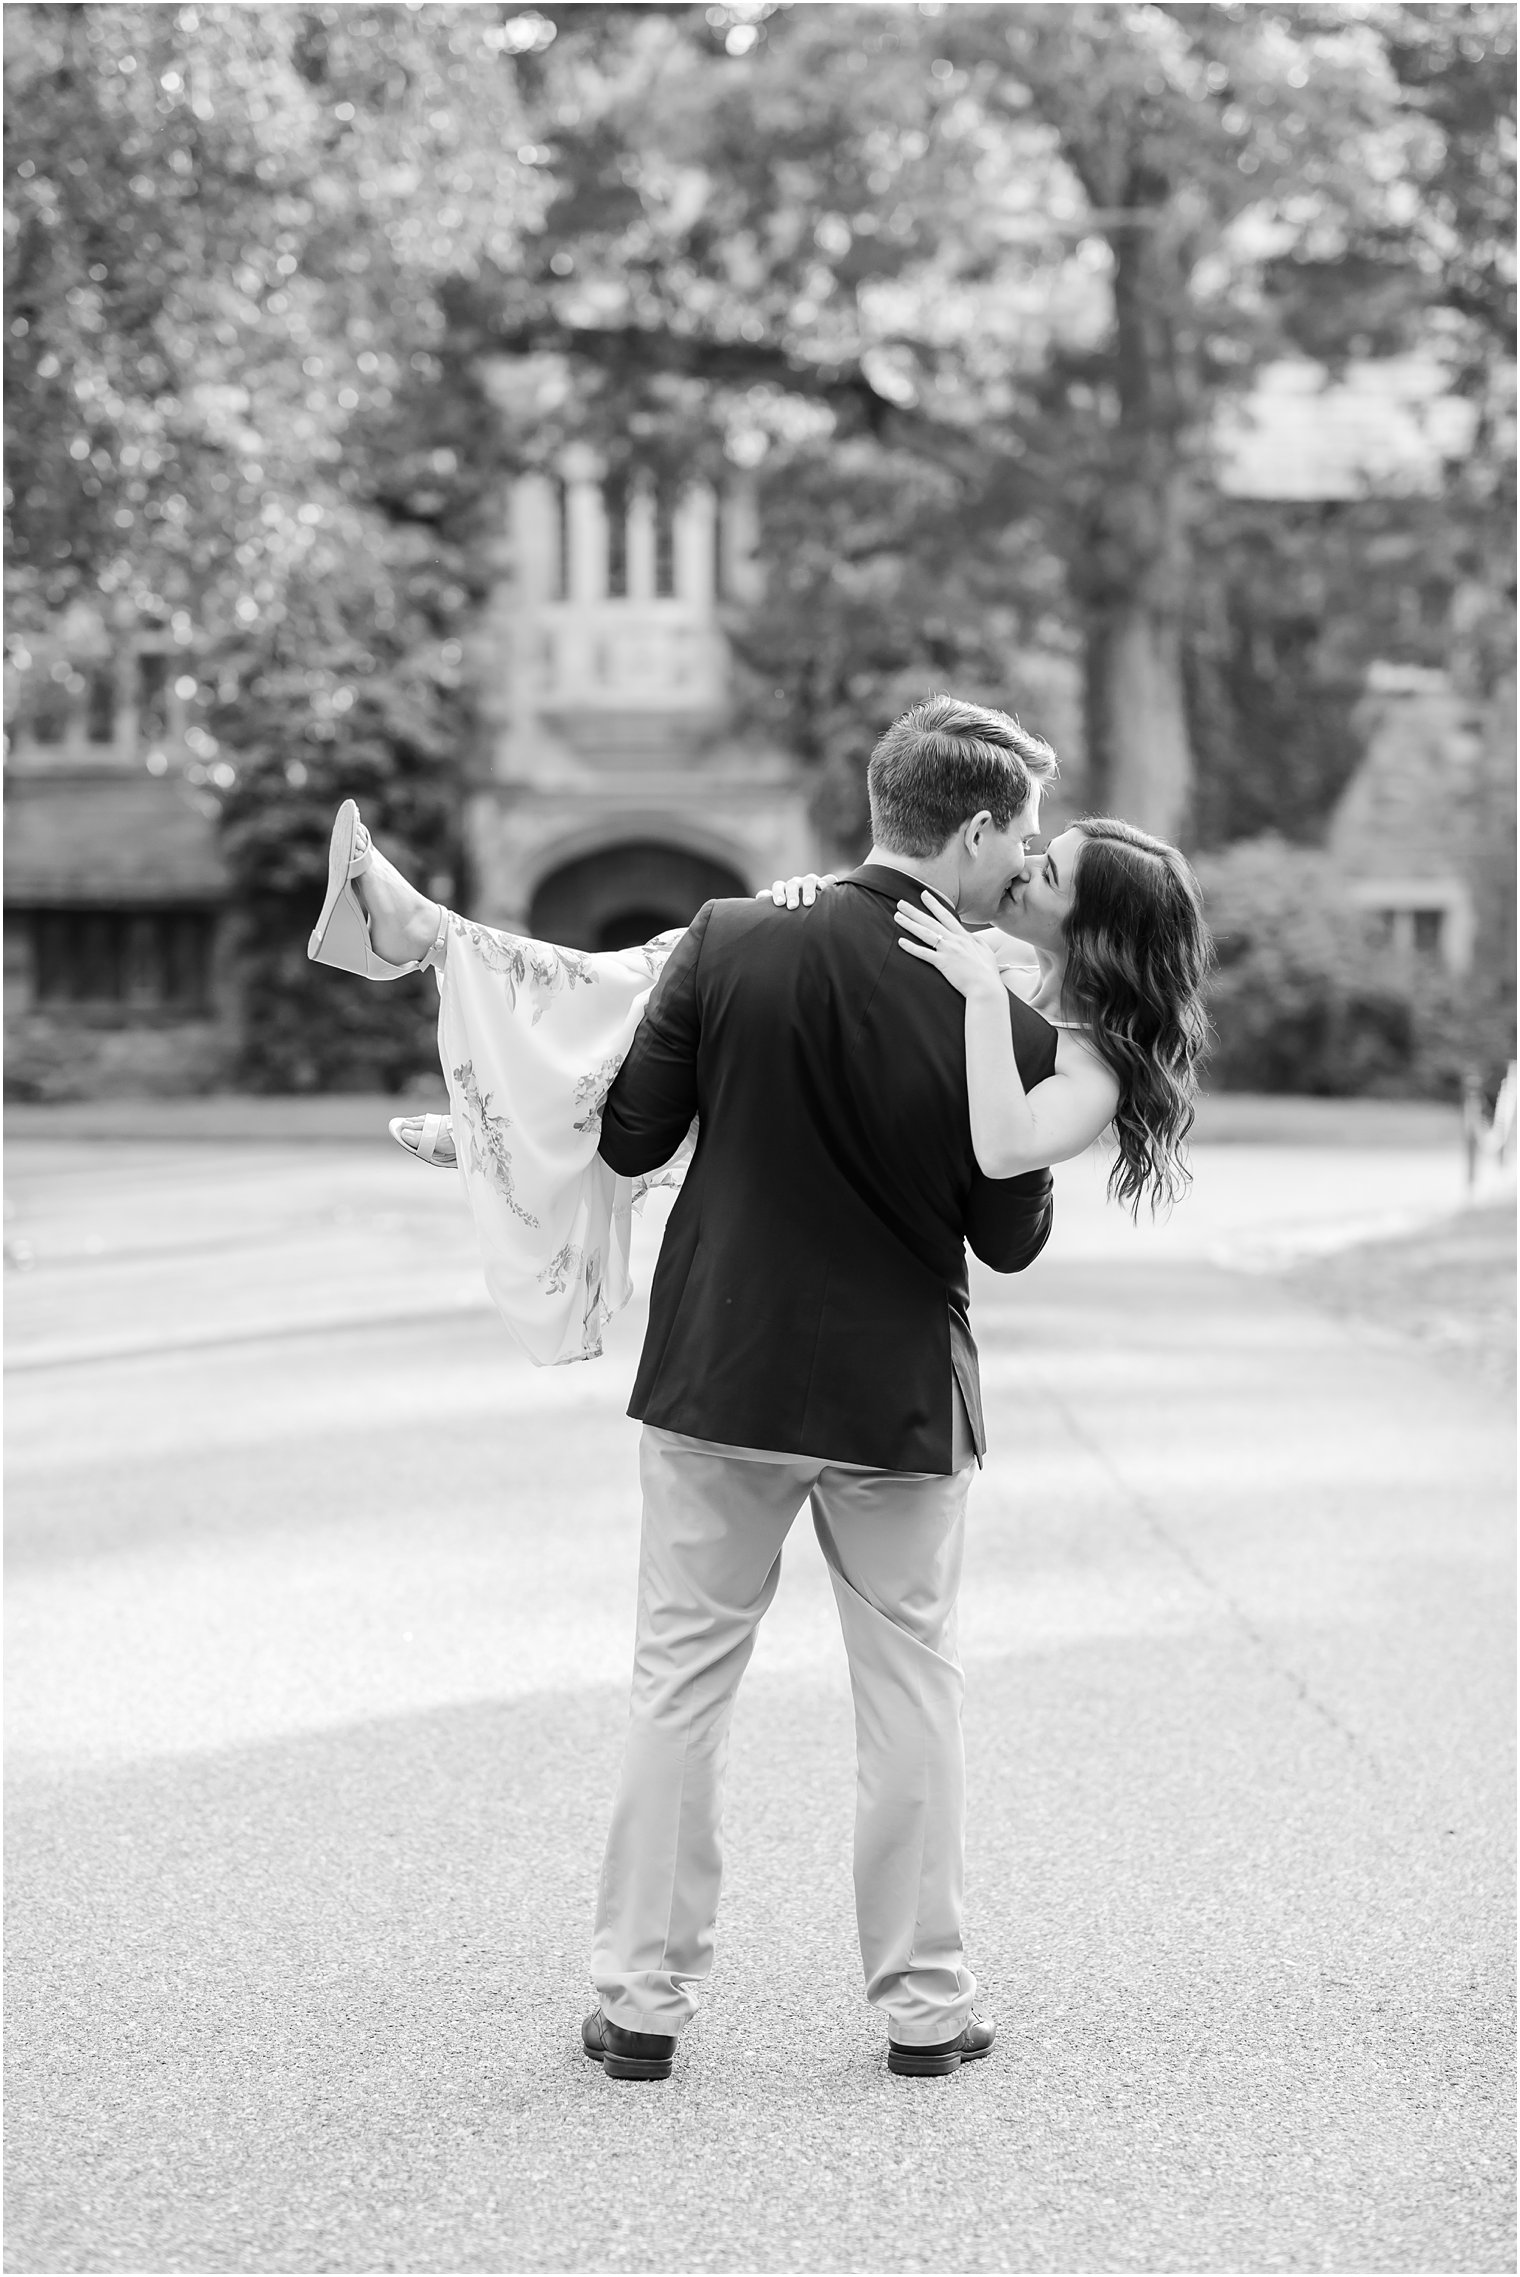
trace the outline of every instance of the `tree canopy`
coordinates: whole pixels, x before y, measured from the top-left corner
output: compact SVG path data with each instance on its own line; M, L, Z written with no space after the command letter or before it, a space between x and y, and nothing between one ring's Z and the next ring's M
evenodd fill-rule
M270 637L294 588L342 581L344 561L389 562L428 638L453 638L494 541L492 481L507 466L542 462L573 432L648 458L761 468L773 595L743 645L797 748L849 775L860 692L929 671L1018 688L1020 659L1067 649L1081 661L1091 794L1174 833L1216 827L1229 806L1196 772L1220 763L1192 658L1235 510L1218 496L1218 409L1284 352L1325 364L1418 351L1475 403L1478 435L1442 502L1453 588L1492 586L1504 553L1510 450L1501 382L1513 325L1513 15L1499 4L850 6L691 6L17 6L7 13L7 500L12 623L45 619L69 603L193 612L212 642Z

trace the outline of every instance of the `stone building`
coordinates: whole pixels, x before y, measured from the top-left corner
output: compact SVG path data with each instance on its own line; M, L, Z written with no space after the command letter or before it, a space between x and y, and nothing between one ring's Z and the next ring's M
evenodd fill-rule
M1424 970L1464 984L1458 994L1473 1008L1488 1007L1492 1050L1512 1022L1515 984L1515 721L1513 680L1484 702L1462 695L1445 672L1385 664L1373 666L1357 724L1365 740L1365 758L1336 807L1327 843L1353 906L1366 913L1392 978L1408 981Z
M793 756L735 728L724 617L758 593L754 494L737 472L721 489L612 482L589 449L572 448L554 472L520 477L505 496L501 579L472 644L488 735L465 819L472 915L592 950L622 945L684 921L710 896L744 892L820 859L802 771ZM194 627L183 616L162 629L107 628L87 610L74 610L7 681L6 989L8 1085L24 1092L205 1088L231 1061L237 1013L221 974L226 883L216 849L214 784L221 761L186 716L194 679ZM1460 974L1514 903L1493 858L1495 729L1437 675L1381 666L1371 677L1362 723L1368 753L1336 816L1331 840L1354 900L1382 925L1391 958L1434 959ZM1226 488L1261 498L1350 497L1402 466L1415 487L1438 481L1445 409L1423 373L1357 368L1353 401L1297 365L1266 375L1238 432L1224 437ZM1064 791L1080 801L1080 765Z
M525 476L508 491L502 577L473 646L489 733L486 765L470 796L465 829L472 915L593 950L624 945L687 920L707 897L749 892L778 875L817 865L802 771L786 753L733 732L722 609L756 592L754 498L742 479L725 490L608 484L588 450L570 450L557 476ZM227 881L216 850L215 753L187 718L194 687L194 628L183 618L160 630L109 629L82 608L12 661L7 689L5 1002L7 1083L13 1094L203 1088L216 1082L232 1059L237 1011L221 974Z
M7 1090L42 1096L110 1091L197 1090L216 1084L228 1064L234 1011L220 967L227 881L217 850L211 770L195 747L200 732L186 724L188 700L194 693L194 630L187 617L155 630L107 628L93 612L78 607L62 619L53 638L14 646L6 674L5 997Z
M752 598L757 586L753 492L737 478L720 494L700 482L673 496L649 484L609 485L588 449L566 453L559 476L525 475L510 490L508 568L478 642L489 743L488 773L469 801L467 834L476 912L488 921L589 949L619 947L686 920L710 896L739 893L815 862L816 846L800 770L789 754L732 732L729 658L719 610Z
M1515 977L1514 681L1483 701L1465 692L1446 671L1381 661L1371 667L1355 723L1363 756L1333 815L1326 843L1353 906L1366 913L1394 979L1407 980L1424 970L1467 981L1470 998L1512 1003ZM1451 392L1447 373L1435 358L1410 356L1350 364L1335 377L1303 358L1271 365L1221 430L1222 488L1236 496L1272 502L1346 503L1379 494L1438 495L1472 439L1477 408Z
M1472 967L1477 919L1474 873L1484 821L1481 800L1488 719L1482 708L1460 698L1443 672L1380 663L1372 668L1358 723L1366 739L1366 757L1338 803L1326 842L1354 906L1366 911L1389 958L1403 967L1427 958L1459 976Z

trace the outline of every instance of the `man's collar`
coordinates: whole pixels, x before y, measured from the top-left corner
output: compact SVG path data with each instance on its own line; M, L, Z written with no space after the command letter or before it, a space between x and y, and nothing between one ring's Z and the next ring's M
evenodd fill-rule
M839 883L858 885L895 903L903 898L916 902L927 888L921 879L910 873L879 863L866 863L840 878Z

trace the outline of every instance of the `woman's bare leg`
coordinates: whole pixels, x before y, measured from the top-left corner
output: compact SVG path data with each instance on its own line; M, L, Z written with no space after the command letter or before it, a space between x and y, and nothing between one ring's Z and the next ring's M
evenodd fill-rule
M437 937L442 919L441 906L422 895L372 843L368 868L353 880L353 888L369 918L372 943L376 953L388 962L400 964L422 957Z

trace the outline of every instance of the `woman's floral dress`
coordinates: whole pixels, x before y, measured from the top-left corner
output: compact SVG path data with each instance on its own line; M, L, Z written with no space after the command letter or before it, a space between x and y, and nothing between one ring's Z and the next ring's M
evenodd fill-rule
M439 1042L460 1169L479 1240L488 1290L505 1325L537 1365L553 1365L599 1356L605 1322L628 1301L632 1209L651 1186L678 1184L695 1141L695 1125L669 1166L635 1182L614 1175L597 1153L603 1103L679 930L636 948L589 955L473 924L451 914L440 988Z

